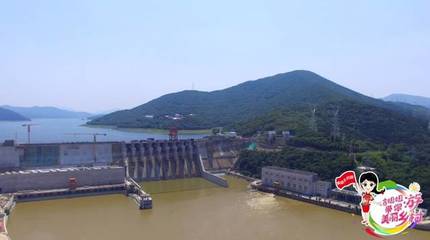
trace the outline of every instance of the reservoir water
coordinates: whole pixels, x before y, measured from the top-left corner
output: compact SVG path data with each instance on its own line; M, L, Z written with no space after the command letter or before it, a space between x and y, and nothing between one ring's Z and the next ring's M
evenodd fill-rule
M168 139L167 131L159 131L144 129L122 129L105 127L91 126L87 126L84 124L88 121L84 119L34 119L31 121L14 121L10 122L6 121L0 121L0 142L9 139L17 140L18 143L27 143L27 129L21 125L24 124L35 124L31 129L31 142L34 143L70 142L85 141L93 141L92 136L88 135L75 135L72 133L104 133L108 136L98 136L97 141L122 141L141 140L149 138L160 139ZM206 135L204 131L198 132L183 132L179 131L179 138L200 138Z
M139 211L134 202L122 195L114 195L23 203L18 203L11 215L8 228L13 240L91 240L146 239L209 240L230 239L267 240L322 239L333 240L356 239L373 239L364 232L360 224L361 218L350 214L264 193L250 191L247 187L247 182L236 178L227 176L230 188L220 188L199 178L144 183L145 189L152 193L154 206L152 210ZM426 240L430 239L430 232L411 230L405 235L395 236L388 239L407 239Z

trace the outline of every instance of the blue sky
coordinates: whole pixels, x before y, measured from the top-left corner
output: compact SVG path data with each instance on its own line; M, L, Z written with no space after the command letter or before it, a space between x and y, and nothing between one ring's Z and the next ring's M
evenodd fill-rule
M28 106L35 105L50 105L94 112L113 109L134 107L164 94L192 88L207 91L221 89L249 80L298 69L310 70L347 87L373 97L381 97L396 92L430 96L430 1L371 0L367 1L201 1L109 1L105 0L95 1L17 1L0 1L0 104Z

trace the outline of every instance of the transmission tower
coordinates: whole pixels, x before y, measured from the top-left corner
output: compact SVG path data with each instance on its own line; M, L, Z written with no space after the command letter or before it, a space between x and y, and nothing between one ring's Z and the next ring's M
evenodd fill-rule
M332 131L331 133L333 141L336 141L340 134L339 119L339 107L337 107L334 113L333 118L332 127Z
M311 111L310 125L310 129L315 132L317 132L317 127L316 118L315 113L316 115L316 109L317 111L316 107L313 107Z

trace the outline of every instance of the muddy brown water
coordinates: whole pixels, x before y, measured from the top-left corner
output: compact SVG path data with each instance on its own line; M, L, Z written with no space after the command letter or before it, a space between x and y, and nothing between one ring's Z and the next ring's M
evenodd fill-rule
M8 230L13 240L94 240L143 239L206 240L233 239L264 240L322 239L333 240L356 239L373 239L364 232L360 224L361 218L350 214L264 193L250 191L247 187L247 181L227 176L231 188L219 188L200 178L144 183L145 189L152 193L154 209L140 211L134 202L122 195L114 195L33 202L17 204L9 219ZM387 238L390 239L430 239L430 232L413 230L403 235Z

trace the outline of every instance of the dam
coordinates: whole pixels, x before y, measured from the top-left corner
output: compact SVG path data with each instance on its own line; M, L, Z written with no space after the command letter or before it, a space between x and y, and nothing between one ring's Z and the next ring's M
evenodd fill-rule
M12 196L13 202L23 202L41 200L47 200L122 193L134 200L140 209L152 209L152 197L143 190L146 183L164 180L201 178L221 187L227 187L229 183L224 179L210 172L221 171L231 168L237 158L237 154L247 141L238 138L212 137L198 140L191 139L171 140L155 140L151 139L127 142L82 142L60 143L26 144L17 144L13 141L9 140L0 145L0 196ZM1 225L2 237L7 237L6 224L10 210L2 212Z
M200 162L199 150L197 144L194 140L179 140L177 141L144 141L129 143L125 144L126 159L128 160L128 174L134 179L138 181L165 180L168 179L200 176L202 170Z
M0 147L0 193L14 193L18 201L67 197L115 192L121 191L133 197L141 209L150 208L149 198L137 182L143 182L185 178L201 177L220 186L227 187L227 182L223 179L210 172L224 170L232 167L237 158L237 154L244 145L245 141L240 138L228 138L219 136L196 140L192 139L178 140L155 140L151 139L127 142L95 142L91 143L83 142L31 144L17 144L13 141L5 141Z
M207 171L225 170L231 168L237 158L238 153L246 144L247 140L233 137L222 137L214 136L201 139L159 140L148 139L144 140L136 140L128 142L77 142L30 144L17 144L12 139L0 144L0 172L15 171L40 168L65 167L84 167L114 165L124 167L128 161L129 175L139 181L143 180L148 181L199 176L202 169L199 160Z
M204 170L211 171L227 170L232 167L237 157L238 153L245 145L245 140L234 138L221 138L212 138L195 140L193 139L188 140L166 141L137 141L125 144L123 152L126 154L122 159L128 159L129 176L138 181L166 180L168 179L183 178L201 176ZM124 162L118 162L120 166Z
M226 137L214 136L201 139L161 140L146 139L127 142L81 142L59 143L27 144L17 144L13 141L5 141L0 147L0 193L10 193L29 190L41 190L67 188L67 181L75 176L80 175L78 184L84 182L85 186L119 184L118 176L122 174L120 182L124 182L125 177L138 182L155 181L182 178L202 177L221 186L227 187L227 182L210 172L226 170L232 167L237 158L239 151L246 145L246 140L235 137ZM100 180L114 178L117 180L101 184ZM119 170L114 167L123 167L126 171ZM87 175L81 175L82 171L86 171Z

